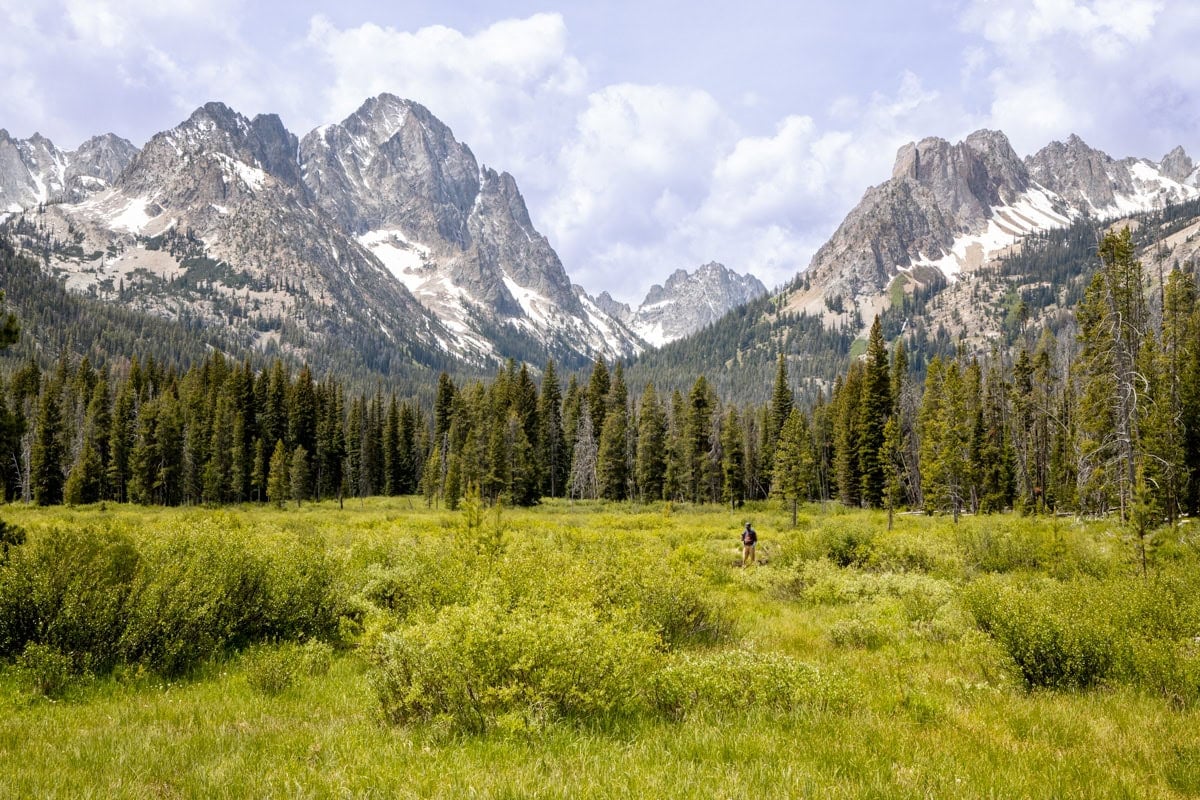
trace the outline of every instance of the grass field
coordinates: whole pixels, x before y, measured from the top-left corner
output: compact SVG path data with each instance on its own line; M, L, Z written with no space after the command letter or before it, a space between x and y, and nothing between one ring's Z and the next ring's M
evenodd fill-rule
M533 509L441 511L401 498L289 509L3 508L0 517L27 534L0 565L0 760L0 797L740 797L1190 797L1200 795L1200 564L1187 527L1158 534L1147 579L1118 524L1007 516L949 519L901 515L890 533L883 514L807 508L796 529L776 506L729 509L552 502ZM737 532L748 517L760 533L760 566L739 570Z

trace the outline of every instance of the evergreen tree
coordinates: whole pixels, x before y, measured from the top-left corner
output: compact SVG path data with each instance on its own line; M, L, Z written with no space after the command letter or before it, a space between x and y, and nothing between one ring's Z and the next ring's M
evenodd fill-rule
M772 485L773 494L790 504L792 527L796 525L798 501L809 495L815 476L815 462L810 429L804 414L793 407L781 430L774 460L775 476Z
M884 460L881 455L884 443L884 429L893 409L893 401L890 383L888 354L882 334L880 319L876 316L869 334L860 398L857 410L857 446L858 468L861 484L861 501L864 506L873 508L881 506L886 484Z
M610 403L609 392L611 385L611 377L607 366L602 356L598 356L594 364L589 379L586 395L586 403L593 427L593 431L597 432L602 431L604 418Z
M31 477L33 500L38 505L49 505L61 503L63 499L65 446L63 441L62 418L58 386L51 385L43 392L35 429L35 436L31 452Z
M862 399L864 378L862 362L856 361L851 364L840 392L836 392L832 400L835 407L834 424L834 466L839 500L845 507L858 507L861 503L862 480L859 441L861 430L859 405Z
M665 416L653 384L647 385L642 394L640 412L638 420L638 436L636 466L636 479L640 498L643 502L662 499L666 465L666 441L667 433Z
M628 415L624 404L614 404L607 411L598 446L597 461L597 474L598 490L601 497L612 500L625 500L627 475L626 456L626 434L628 423Z
M278 508L282 508L286 499L290 495L291 483L288 473L289 461L287 447L280 438L276 443L269 464L267 486L267 499Z
M743 505L745 498L745 466L744 433L736 408L731 405L725 415L721 433L722 471L722 500L735 510Z
M548 360L544 371L538 405L538 417L539 429L536 441L537 460L541 465L542 493L551 497L559 497L565 492L567 473L569 466L565 435L563 430L562 399L553 360Z

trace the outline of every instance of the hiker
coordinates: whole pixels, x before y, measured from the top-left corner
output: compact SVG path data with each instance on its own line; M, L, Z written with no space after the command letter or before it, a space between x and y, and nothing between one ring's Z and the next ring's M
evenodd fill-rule
M756 563L755 550L757 539L757 532L752 528L751 523L747 521L741 535L743 551L742 567Z

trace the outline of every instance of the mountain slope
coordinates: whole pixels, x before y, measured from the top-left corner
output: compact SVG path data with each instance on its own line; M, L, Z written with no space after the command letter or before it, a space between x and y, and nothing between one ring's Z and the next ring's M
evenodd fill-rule
M629 356L642 347L638 338L577 296L553 248L534 227L513 176L480 166L468 147L454 139L452 131L421 105L386 94L370 99L340 124L323 126L303 138L299 151L304 180L321 209L379 258L404 285L454 331L457 347L484 356L504 355L494 342L497 326L508 328L518 348L530 351L542 350L564 360L587 360L598 354L611 358Z
M0 196L20 245L39 256L70 288L167 316L190 316L244 332L259 349L281 346L313 351L335 341L357 341L380 364L403 359L428 366L451 365L487 369L509 357L541 364L549 356L569 366L633 355L645 344L621 322L608 316L571 284L552 246L534 227L513 176L479 165L468 147L422 105L381 94L338 125L324 125L298 140L274 114L247 118L219 103L208 103L175 128L156 135L139 151L115 136L97 137L66 155L40 136L15 142L0 131Z
M1021 160L1000 132L980 131L956 145L932 138L900 148L891 180L869 189L804 271L774 296L741 307L702 331L642 357L629 371L631 382L654 380L678 389L687 372L677 366L685 363L734 397L762 400L777 353L786 354L797 390L808 398L829 390L846 357L861 352L865 330L879 313L888 339L903 335L917 371L934 353L951 353L961 347L985 355L1041 330L1070 331L1071 311L1096 265L1095 248L1105 226L1130 224L1146 265L1188 264L1200 256L1200 200L1195 165L1180 147L1157 162L1132 158L1115 160L1072 137Z
M766 287L752 275L740 275L715 261L698 267L693 274L679 268L662 285L654 284L636 310L616 301L604 291L594 302L607 313L623 322L640 337L651 345L660 346L693 333L714 322L732 309L767 293Z

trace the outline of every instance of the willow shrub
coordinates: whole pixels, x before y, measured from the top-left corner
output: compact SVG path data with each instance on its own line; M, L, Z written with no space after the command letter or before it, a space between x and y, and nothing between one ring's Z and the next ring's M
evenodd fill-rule
M1123 682L1193 702L1200 694L1200 649L1196 645L1200 630L1200 577L1180 572L1158 576L1148 581L1130 577L1104 579L1080 578L1067 581L989 576L970 585L964 592L964 602L980 627L1002 645L1028 687L1080 689L1108 682Z
M373 683L385 718L393 724L446 719L454 729L479 732L495 726L499 720L516 718L531 728L550 720L627 714L637 712L646 700L640 687L662 658L655 635L618 620L603 620L588 606L550 609L510 608L486 600L467 606L449 606L440 610L433 618L383 635L373 649Z
M137 541L125 535L89 528L51 530L10 549L6 562L0 565L0 658L18 655L31 643L49 647L69 658L74 672L103 672L120 663L140 663L167 675L178 675L225 651L257 641L331 637L335 633L341 604L336 567L317 543L255 543L242 531L224 531L213 525L200 525Z

